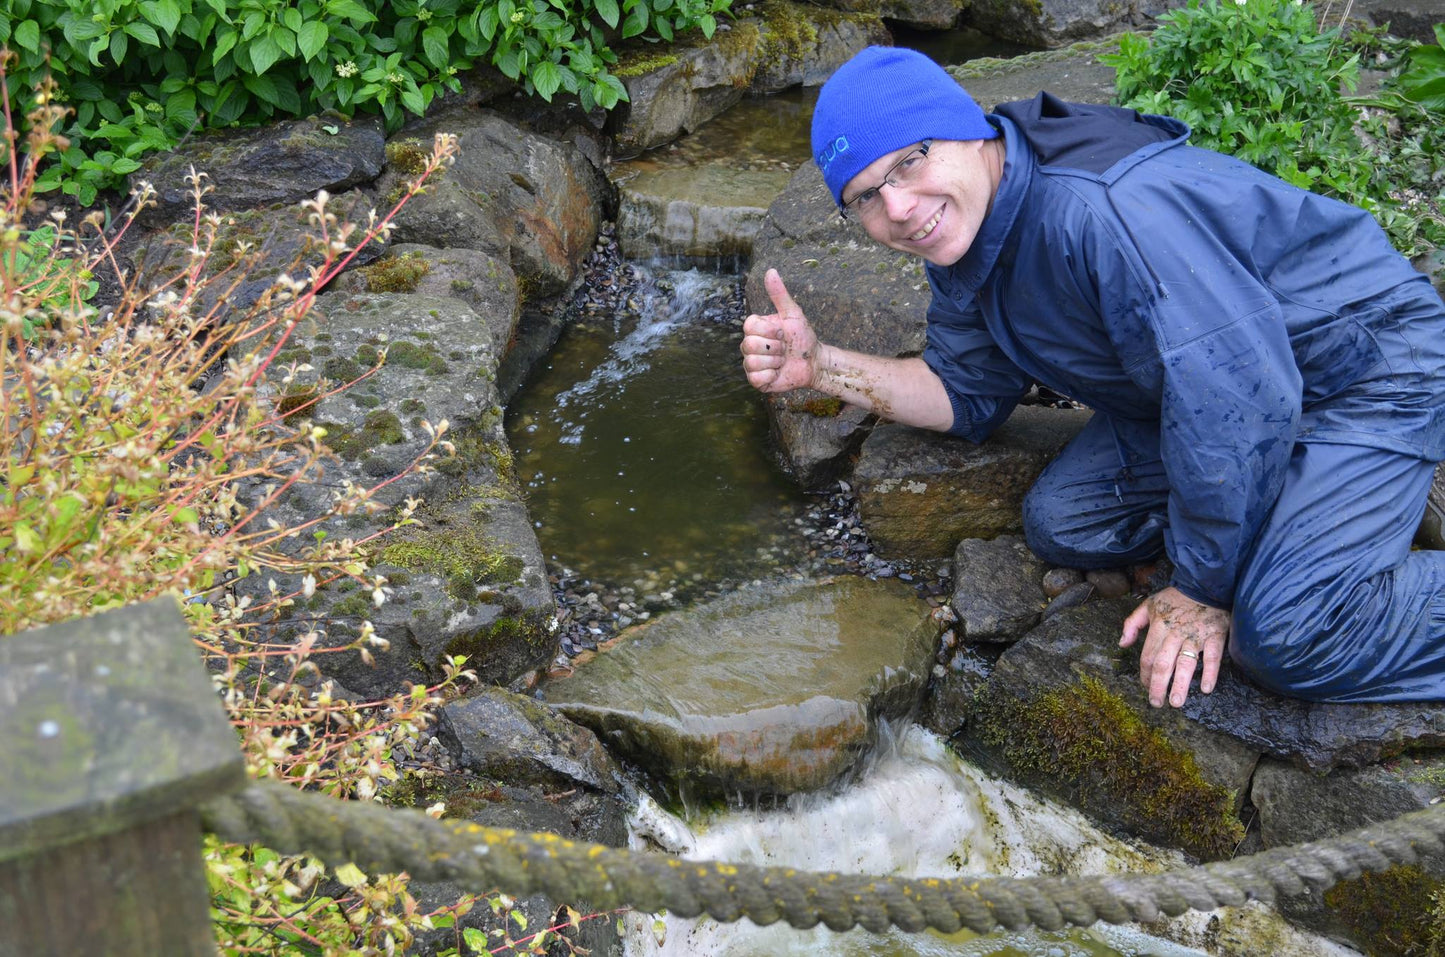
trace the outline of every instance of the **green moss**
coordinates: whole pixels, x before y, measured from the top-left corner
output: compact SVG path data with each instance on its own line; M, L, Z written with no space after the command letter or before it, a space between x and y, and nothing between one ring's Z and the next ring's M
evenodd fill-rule
M1376 873L1367 872L1357 879L1340 882L1325 893L1324 900L1356 933L1366 952L1379 957L1431 957L1445 953L1445 883L1415 865L1401 865Z
M425 411L425 406L423 402L414 398L408 398L401 401L399 407L401 412L406 413L416 413Z
M674 53L656 53L654 48L641 46L619 53L617 62L610 70L611 74L621 79L634 78L657 70L677 62L678 58Z
M380 555L381 560L408 570L429 572L447 579L449 595L464 601L475 601L477 586L491 583L502 584L516 582L526 566L521 559L503 552L477 528L461 528L437 527L421 530L412 527L398 531Z
M471 632L458 635L449 642L445 650L446 655L463 655L476 664L492 658L497 647L511 647L521 643L534 646L542 645L550 640L546 624L547 615L539 612L529 615L499 617L489 625Z
M804 401L801 405L801 410L810 415L822 418L829 418L839 416L845 404L840 399L833 397L816 397Z
M368 394L348 393L348 398L355 404L363 408L375 408L380 405L381 399L374 395Z
M356 380L365 371L358 363L353 360L338 356L327 359L322 368L322 373L326 378L339 383L347 383Z
M326 445L340 457L350 460L359 460L367 457L369 452L378 445L395 444L405 441L406 436L398 417L386 410L374 410L367 415L362 425L354 430L340 424L327 422L318 423L327 429Z
M1028 702L995 694L986 697L978 711L983 742L1000 750L1011 767L1024 777L1067 792L1083 806L1116 808L1166 841L1206 860L1227 857L1245 834L1234 808L1233 796L1226 788L1206 781L1192 754L1173 745L1162 732L1146 724L1125 699L1114 693L1096 678L1084 677L1075 685L1051 690Z
M388 165L404 176L416 176L424 172L430 154L417 140L394 140L386 144L385 153Z
M395 782L382 788L384 802L392 807L425 808L440 802L445 804L444 818L466 819L488 804L507 801L506 795L494 784L469 777L430 773L421 774L408 772Z
M423 370L429 375L439 375L448 372L448 366L435 347L430 345L420 345L405 341L398 341L390 346L387 352L387 363L406 368Z
M357 591L343 598L332 607L331 612L333 616L349 618L364 619L368 618L372 611L374 606L370 597L366 592Z
M367 343L358 347L355 353L355 359L358 364L363 364L370 367L375 367L380 358L379 353L375 345Z
M285 419L297 414L308 414L314 402L321 393L313 386L290 390L282 396L277 405L277 412Z
M375 293L410 293L415 291L418 284L431 270L431 263L413 252L402 256L387 256L359 270L366 281L368 291Z

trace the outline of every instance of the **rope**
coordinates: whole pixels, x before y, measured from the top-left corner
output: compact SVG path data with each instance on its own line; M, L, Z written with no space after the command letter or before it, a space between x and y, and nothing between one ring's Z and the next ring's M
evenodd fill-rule
M705 913L724 923L746 916L761 926L781 919L804 930L821 922L837 932L859 925L879 933L893 924L906 931L937 930L948 934L965 927L980 933L1037 926L1052 931L1071 925L1141 921L1301 893L1308 887L1321 890L1364 872L1416 861L1419 851L1445 848L1445 804L1332 838L1172 872L1073 878L991 879L930 879L801 872L788 868L696 861L570 841L556 835L487 828L468 822L434 820L418 812L337 800L272 781L258 781L236 795L214 800L201 807L205 827L225 841L262 844L284 854L311 854L334 866L350 862L369 873L406 872L423 881L453 880L478 889L499 887L518 897L541 892L556 900L584 899L599 910L627 906L693 917Z

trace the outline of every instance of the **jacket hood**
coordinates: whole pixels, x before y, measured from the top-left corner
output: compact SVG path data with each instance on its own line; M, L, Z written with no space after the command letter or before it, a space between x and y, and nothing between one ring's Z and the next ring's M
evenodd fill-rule
M1100 175L1120 160L1147 146L1182 141L1190 132L1186 124L1169 117L1141 114L1133 110L1116 107L1066 102L1047 92L1042 92L1030 100L1006 103L997 107L996 113L1012 121L1029 145L1039 165L1074 168Z

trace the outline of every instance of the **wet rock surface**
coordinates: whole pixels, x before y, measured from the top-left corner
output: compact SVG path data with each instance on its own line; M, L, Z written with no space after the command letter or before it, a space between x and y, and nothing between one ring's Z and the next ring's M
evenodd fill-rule
M905 584L844 577L828 584L775 585L747 589L643 625L575 676L551 681L543 687L547 701L572 719L592 728L614 752L641 766L686 800L743 795L786 794L823 787L847 773L874 738L876 719L908 715L922 698L938 632L924 605Z
M1004 535L992 540L966 539L960 542L954 554L954 584L952 606L958 618L957 628L969 642L1009 642L1021 637L1037 623L1046 604L1041 582L1046 570L1045 564L1033 556L1020 537Z
M557 791L581 787L617 796L628 788L621 772L592 733L559 717L555 712L528 697L516 695L499 688L482 688L467 698L452 702L439 709L437 736L452 754L456 766L493 780L503 780L519 786L536 786Z
M384 167L384 135L380 118L358 118L351 122L338 116L316 116L303 119L284 121L260 129L228 130L205 133L170 152L147 159L140 176L155 185L158 204L146 215L151 222L165 224L188 218L193 210L193 187L188 181L192 168L205 174L212 189L205 201L211 210L236 210L307 201L323 188L334 195L374 180Z
M878 426L864 443L852 478L858 491L861 520L881 554L928 558L950 556L959 541L968 538L988 539L1022 532L1022 497L1046 465L1083 426L1090 414L1080 410L1022 406L982 444L894 424Z
M786 171L735 171L711 164L697 169L663 169L635 176L620 187L618 232L623 252L630 257L643 259L658 256L713 262L744 261L751 254L753 241L769 205L790 178Z

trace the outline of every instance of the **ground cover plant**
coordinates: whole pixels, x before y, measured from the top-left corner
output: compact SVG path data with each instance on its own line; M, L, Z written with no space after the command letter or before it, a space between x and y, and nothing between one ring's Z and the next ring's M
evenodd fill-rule
M11 70L13 106L22 116L34 105L28 96L43 75L56 79L55 97L72 111L54 131L63 135L55 162L39 177L39 190L61 189L89 206L100 189L118 187L151 151L171 148L190 131L333 110L343 114L380 113L393 131L409 113L420 115L442 92L460 90L459 72L486 63L548 102L559 92L575 95L584 109L611 108L627 97L624 86L608 69L617 60L608 43L631 37L670 41L676 33L695 29L710 37L732 0L189 0L6 0L0 22L0 41L19 56Z
M329 622L318 621L293 645L269 644L254 629L267 615L325 588L350 587L382 604L387 582L367 568L372 542L326 535L329 518L381 508L374 499L383 486L337 488L329 511L295 526L274 522L268 508L294 484L307 481L329 457L323 428L280 414L266 382L300 370L278 368L277 355L323 285L365 241L387 230L385 217L362 228L336 221L323 195L308 204L321 261L284 271L267 294L243 315L223 314L226 295L256 263L250 255L217 248L218 217L204 212L205 179L197 174L186 265L166 275L124 274L116 249L151 196L141 183L128 216L108 225L97 211L75 225L59 210L38 224L31 205L42 160L59 145L50 131L58 107L43 82L24 142L7 112L0 152L0 608L0 642L8 634L168 594L177 596L233 726L250 772L351 800L376 800L403 773L399 759L429 722L429 711L473 678L462 659L451 659L442 682L368 703L333 699L315 666L320 654L367 654L380 642L368 622L342 647L322 649ZM314 859L206 838L205 853L219 951L226 954L376 954L402 952L419 930L449 926L473 905L488 905L499 914L497 935L456 932L460 953L522 953L545 946L555 928L526 932L508 898L492 892L428 914L417 908L404 875L365 874L351 866L329 871ZM227 585L237 575L279 577L304 583L296 594L273 587L263 601L237 596ZM425 471L449 449L442 421L407 472ZM450 160L455 141L439 137L418 182ZM89 303L102 273L120 287L100 312ZM406 524L415 502L386 513L390 529ZM352 383L332 382L325 390L342 391Z
M1356 30L1346 35L1339 23L1320 25L1325 12L1300 0L1192 0L1187 8L1165 14L1152 35L1125 35L1118 53L1100 58L1115 67L1118 102L1143 112L1169 114L1191 125L1193 144L1233 154L1294 184L1357 204L1373 213L1402 252L1415 256L1445 242L1445 50L1387 39L1382 31ZM1390 71L1380 89L1369 96L1355 96L1363 60Z

